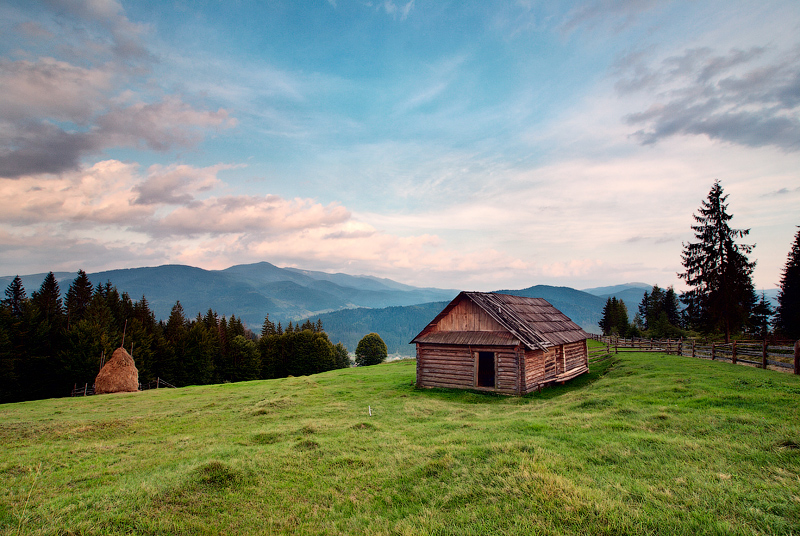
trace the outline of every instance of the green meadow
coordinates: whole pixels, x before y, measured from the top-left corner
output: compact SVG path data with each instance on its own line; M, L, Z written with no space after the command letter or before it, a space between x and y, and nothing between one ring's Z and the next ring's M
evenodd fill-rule
M432 534L451 535L536 534L800 534L800 376L689 358L646 353L617 355L592 367L590 374L521 399L449 390L416 390L414 360L293 378L0 405L0 535Z

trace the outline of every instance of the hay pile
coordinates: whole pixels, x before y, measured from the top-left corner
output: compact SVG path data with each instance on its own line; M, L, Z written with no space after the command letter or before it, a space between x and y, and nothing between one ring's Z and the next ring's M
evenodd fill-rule
M105 364L95 379L95 393L100 394L122 392L133 392L138 391L138 372L133 359L124 348L120 347L114 351L113 355Z

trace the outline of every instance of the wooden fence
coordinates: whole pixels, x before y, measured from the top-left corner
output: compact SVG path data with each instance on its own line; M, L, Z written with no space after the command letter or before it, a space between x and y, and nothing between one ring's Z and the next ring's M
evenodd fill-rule
M139 382L139 391L162 388L175 388L175 386L158 377L156 380L144 384ZM88 383L84 386L80 387L76 384L75 384L70 396L89 396L95 394L94 388L94 384L89 387Z
M89 386L88 383L84 385L86 386L79 387L76 383L71 393L71 397L80 396L87 396L94 395L94 384L91 386Z
M139 383L139 391L151 389L166 388L177 388L171 384L160 378L159 378L146 384Z
M770 344L766 341L743 340L724 343L694 339L629 339L592 335L593 339L606 344L606 352L633 352L638 351L657 352L723 361L775 370L791 371L795 374L800 374L800 340L793 345L789 342L774 344Z

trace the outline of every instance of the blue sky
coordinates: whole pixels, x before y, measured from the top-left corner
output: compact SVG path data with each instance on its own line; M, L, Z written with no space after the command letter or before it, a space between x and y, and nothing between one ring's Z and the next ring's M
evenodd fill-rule
M756 288L776 287L800 216L800 6L797 2L709 2L606 0L583 2L468 2L323 0L254 2L138 2L47 0L3 3L0 13L0 274L108 269L178 263L212 269L265 260L281 266L381 276L416 285L481 290L548 284L582 288L634 281L679 287L681 243L692 240L692 218L716 179L723 184L736 228L751 228Z

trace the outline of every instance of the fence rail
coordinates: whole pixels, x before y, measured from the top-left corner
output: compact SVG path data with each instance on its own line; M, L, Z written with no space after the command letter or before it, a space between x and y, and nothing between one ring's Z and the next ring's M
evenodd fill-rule
M94 389L94 383L90 387L87 382L84 387L80 387L76 384L75 384L71 393L71 397L80 396L89 396L95 394Z
M800 341L795 342L793 346L790 342L770 344L766 341L734 341L730 343L723 343L693 339L628 339L611 336L592 335L593 339L606 344L606 351L615 353L624 352L649 351L722 361L759 367L764 369L771 368L775 370L791 371L795 374L800 374Z
M145 384L139 383L139 391L151 389L166 388L177 388L171 384L160 378L156 378L158 379Z
M176 388L175 386L158 377L157 379L147 383L139 383L139 391L162 388ZM90 386L88 383L81 387L75 384L71 393L71 397L80 396L89 396L95 394L94 383Z

